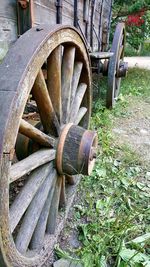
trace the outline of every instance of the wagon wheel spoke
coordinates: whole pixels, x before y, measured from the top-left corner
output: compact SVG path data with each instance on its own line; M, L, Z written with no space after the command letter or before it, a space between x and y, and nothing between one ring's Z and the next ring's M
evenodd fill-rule
M47 87L42 70L40 70L35 81L34 85L32 89L32 93L37 104L37 105L42 123L45 131L46 133L50 133L56 136L58 136L59 130L59 124L58 119L54 110L51 99L50 98Z
M59 176L58 175L57 180L53 196L52 201L50 206L49 217L48 215L47 226L47 230L46 228L47 233L52 234L54 234L56 226L56 220L58 212L59 203L61 190L62 184L62 176Z
M21 177L25 175L44 164L49 162L55 159L55 157L56 151L53 149L42 149L32 154L26 158L12 165L10 171L10 175L9 180L10 178L10 183L14 182L15 181Z
M62 75L61 79L62 85L61 95L62 99L62 122L64 125L67 121L67 117L69 112L70 107L71 95L71 89L73 73L74 66L75 52L75 47L69 47L65 46L64 49L62 61Z
M16 246L20 252L25 253L27 250L31 240L33 234L39 219L50 190L53 184L54 179L56 179L56 172L54 169L52 172L48 174L45 180L37 192L27 210L24 217L20 228L16 238Z
M50 55L47 61L47 84L48 90L51 100L53 104L53 107L60 123L62 114L61 97L61 72L62 54L62 46L58 46L58 47L54 49L54 50Z
M70 114L69 117L69 121L74 122L76 120L79 110L81 104L85 93L87 88L87 84L83 83L80 83L78 87L77 92L73 101Z
M30 248L33 249L38 249L42 246L45 235L47 222L50 209L52 198L53 196L56 183L56 179L54 179L46 201L44 205L43 209L41 213L37 224L32 237L30 244Z
M32 140L36 142L42 146L50 147L54 147L56 142L55 143L55 139L45 134L41 131L33 126L29 123L23 119L21 119L20 127L19 128L19 132L27 137L32 139Z
M85 107L81 107L78 112L76 118L74 122L77 126L78 125L85 115L87 111L87 108Z
M77 89L79 82L80 77L81 75L83 64L82 62L75 62L74 66L74 70L73 74L72 83L71 98L71 103L73 102Z
M42 184L46 184L44 183L48 175L52 170L53 166L52 164L47 163L47 164L40 167L32 172L29 179L26 184L19 193L12 204L10 208L10 224L11 232L13 232L25 212L32 201L35 195Z
M62 180L61 185L60 197L59 204L59 208L64 208L66 204L66 200L65 187L65 175L63 175L59 178Z
M124 45L121 45L119 49L118 56L119 60L120 59L123 57L124 49Z

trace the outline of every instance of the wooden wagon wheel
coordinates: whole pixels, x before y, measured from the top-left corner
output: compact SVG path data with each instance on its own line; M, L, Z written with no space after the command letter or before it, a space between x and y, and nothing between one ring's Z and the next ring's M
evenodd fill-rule
M0 266L26 267L41 266L49 256L51 244L54 238L55 229L57 222L58 205L62 207L65 203L65 179L67 176L70 183L74 182L72 175L78 173L89 174L94 164L96 142L96 133L86 130L88 126L91 106L91 81L88 54L84 42L78 32L73 28L60 26L56 26L51 29L47 26L42 25L37 28L33 28L20 37L14 45L9 51L7 56L0 66L0 109L1 113L0 124L0 134L1 142L0 146L1 168L0 191L1 198L0 207L0 245L1 249ZM39 122L36 127L29 123L24 114L27 106L30 93L32 95L36 111L34 119ZM24 136L22 150L25 151L22 160L13 163L15 151L15 146L17 152L19 135ZM15 196L11 196L12 189L14 184L18 186L18 181L21 181L21 186ZM19 158L21 154L16 152Z
M116 28L114 36L112 45L111 50L114 54L109 60L108 67L108 86L106 100L106 104L107 108L112 108L118 96L120 87L121 77L121 76L125 76L126 70L126 66L123 70L124 74L121 74L119 73L121 68L122 68L121 64L122 64L124 58L125 38L126 34L125 33L125 27L124 23L118 23Z

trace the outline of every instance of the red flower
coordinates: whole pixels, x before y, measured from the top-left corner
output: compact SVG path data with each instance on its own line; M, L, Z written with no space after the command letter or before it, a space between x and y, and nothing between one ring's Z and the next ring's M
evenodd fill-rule
M127 19L125 20L127 21L125 21L128 26L135 26L140 27L143 23L144 25L145 20L143 18L143 14L144 16L145 12L144 10L140 10L140 11L134 14L130 15L128 15Z

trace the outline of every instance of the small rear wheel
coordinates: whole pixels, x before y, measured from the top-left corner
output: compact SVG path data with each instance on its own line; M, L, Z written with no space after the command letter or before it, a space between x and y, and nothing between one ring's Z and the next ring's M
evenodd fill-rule
M109 60L108 67L108 86L106 98L106 104L107 108L112 108L114 105L119 93L121 80L121 76L119 72L123 65L124 71L124 73L127 71L126 70L126 66L124 66L124 61L123 63L124 58L125 40L126 38L125 27L124 23L118 23L116 28L114 36L112 45L111 50L111 52L115 53L113 55ZM122 75L125 76L125 74L124 74Z

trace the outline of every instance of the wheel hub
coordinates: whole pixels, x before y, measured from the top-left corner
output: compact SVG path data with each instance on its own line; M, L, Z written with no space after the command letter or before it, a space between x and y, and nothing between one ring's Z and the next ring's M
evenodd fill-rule
M119 68L117 69L116 76L118 78L122 77L126 77L128 69L128 62L121 61L119 65Z
M77 126L71 123L65 125L60 135L60 136L57 148L56 163L57 170L59 174L65 174L72 175L79 174L90 175L93 169L95 161L96 156L97 140L97 135L94 131L86 130L79 126Z

